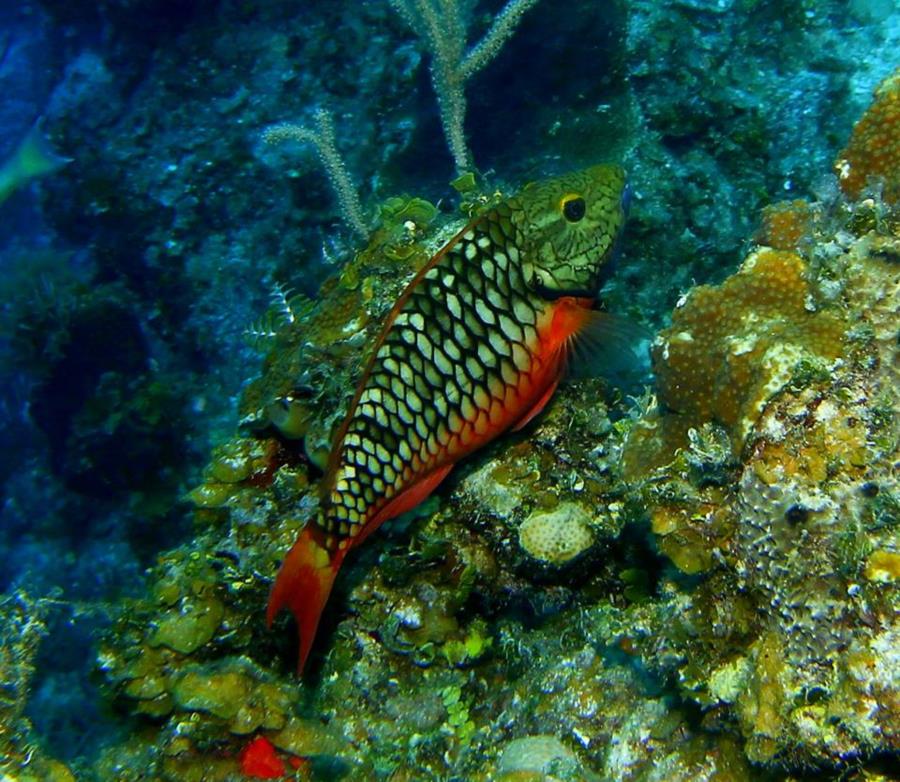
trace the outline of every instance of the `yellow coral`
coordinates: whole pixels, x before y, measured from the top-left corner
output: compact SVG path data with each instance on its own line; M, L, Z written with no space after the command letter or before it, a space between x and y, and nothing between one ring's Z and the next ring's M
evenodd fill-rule
M900 580L900 553L886 550L876 550L869 555L865 568L865 575L868 580L886 582L895 582Z
M900 68L876 87L873 103L854 128L850 139L835 165L840 178L841 187L848 196L855 198L859 196L869 177L879 177L884 179L884 199L892 203L900 200Z
M659 399L665 408L681 415L679 423L671 425L681 433L712 420L727 428L738 451L768 400L785 386L799 360L809 356L832 360L841 354L845 323L833 313L811 312L808 307L811 294L806 278L806 266L802 258L791 252L763 248L748 257L738 272L719 286L700 286L692 290L675 311L671 327L659 334L652 350L658 381ZM668 427L665 415L660 424Z
M782 679L785 664L781 645L775 633L767 633L751 647L752 666L748 685L741 693L738 700L738 713L742 728L747 738L746 752L749 759L756 762L766 762L775 755L784 726L785 694Z
M562 565L572 560L593 544L593 536L590 525L591 517L579 504L564 501L552 511L534 513L525 520L519 529L519 542L523 549L536 559L556 565Z
M797 200L776 203L763 208L761 216L761 224L755 238L758 243L775 249L788 251L797 250L802 240L809 235L812 225L813 211L811 205L807 201Z
M660 551L670 558L679 570L691 575L703 572L709 569L713 563L711 547L704 538L702 525L696 528L690 525L696 515L702 518L703 514L693 514L687 509L661 505L651 511L651 526L654 533L658 536L657 541Z

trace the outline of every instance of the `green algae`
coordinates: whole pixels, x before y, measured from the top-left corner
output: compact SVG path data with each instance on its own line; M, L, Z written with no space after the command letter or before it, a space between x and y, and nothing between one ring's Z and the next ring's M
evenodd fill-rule
M187 655L208 643L214 636L221 623L224 613L221 603L213 599L193 605L188 605L177 611L167 611L160 619L156 630L149 640L150 646L165 646L177 652Z

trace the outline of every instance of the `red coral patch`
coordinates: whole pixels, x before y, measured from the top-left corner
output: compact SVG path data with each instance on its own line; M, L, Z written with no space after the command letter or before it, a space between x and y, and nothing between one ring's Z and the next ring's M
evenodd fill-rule
M241 770L246 776L258 779L277 779L283 777L286 772L286 767L276 753L273 745L265 737L259 736L247 745L242 751L240 756Z

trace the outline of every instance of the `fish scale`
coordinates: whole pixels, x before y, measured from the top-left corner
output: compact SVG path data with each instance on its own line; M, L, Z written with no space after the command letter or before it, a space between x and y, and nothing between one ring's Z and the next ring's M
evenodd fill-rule
M461 234L456 243L426 271L398 311L377 352L347 425L335 482L324 511L314 522L323 529L326 549L332 550L346 545L416 474L432 471L478 447L490 430L502 425L510 387L515 394L540 361L536 358L537 334L533 326L548 303L528 290L520 268L509 263L506 247L516 237L503 207L493 210ZM380 500L359 509L358 497L380 495ZM438 424L437 400L446 400ZM500 338L488 338L499 324ZM447 355L448 346L458 358L452 361ZM390 450L382 445L387 437L392 441Z
M457 234L410 283L389 315L330 455L318 515L304 528L285 559L274 586L267 613L269 624L282 606L289 606L298 620L301 671L309 652L319 618L344 555L385 521L417 505L436 487L456 462L510 428L524 425L546 404L561 377L570 341L606 320L590 308L599 283L599 270L611 255L612 243L623 222L624 174L614 166L599 166L525 188L520 194L494 207Z

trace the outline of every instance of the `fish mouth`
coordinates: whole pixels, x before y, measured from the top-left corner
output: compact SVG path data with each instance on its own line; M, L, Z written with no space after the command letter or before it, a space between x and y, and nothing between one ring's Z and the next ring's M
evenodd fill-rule
M544 299L550 301L554 301L564 297L584 298L588 298L592 299L597 297L599 286L595 285L589 287L579 288L555 289L538 283L535 287L536 292Z

